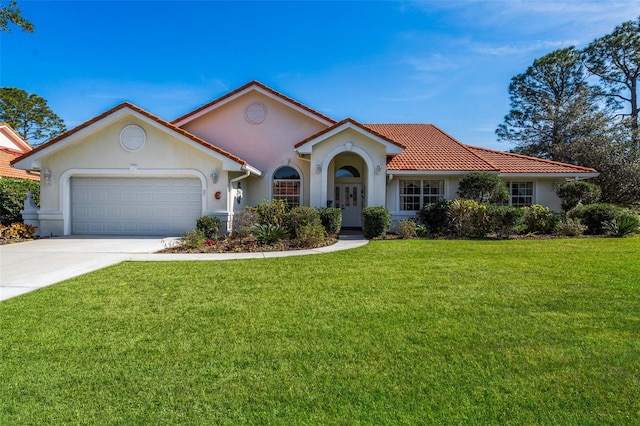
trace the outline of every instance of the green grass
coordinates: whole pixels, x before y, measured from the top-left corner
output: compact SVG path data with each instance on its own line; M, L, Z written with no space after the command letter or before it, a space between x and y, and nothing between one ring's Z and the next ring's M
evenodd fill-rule
M640 238L622 239L568 239L539 241L375 241L360 249L315 256L223 262L122 263L0 304L0 424L422 424L640 424Z

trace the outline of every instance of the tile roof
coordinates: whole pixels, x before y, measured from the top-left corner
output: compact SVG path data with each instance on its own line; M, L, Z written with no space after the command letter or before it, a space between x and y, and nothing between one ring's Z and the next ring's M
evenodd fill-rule
M40 180L39 176L29 174L23 170L16 169L10 166L11 161L25 153L19 151L8 149L9 148L0 147L0 177L26 179L38 181Z
M296 149L310 141L315 139L345 124L349 123L354 125L360 128L381 138L390 143L400 147L401 148L406 148L403 144L388 137L370 128L366 125L362 124L351 118L347 118L309 137L295 144L294 147Z
M478 147L466 146L473 152L497 168L503 173L594 173L598 173L595 169L564 163L557 162L538 158L484 148Z
M178 123L184 120L225 100L239 93L252 86L256 86L304 110L322 119L331 123L335 123L337 121L277 91L269 87L258 81L254 80L202 106L186 114L175 119L170 123Z
M477 155L468 148L434 125L428 124L363 124L363 126L392 140L406 147L402 153L391 158L387 164L387 170L424 171L497 171L497 168Z
M242 165L249 165L246 161L196 136L146 111L128 102L124 102L84 123L35 148L31 151L18 158L21 160L30 156L50 146L55 144L85 128L97 122L123 108L128 108L160 124L165 127L186 137L201 145L214 151ZM18 161L17 158L10 162L13 164Z

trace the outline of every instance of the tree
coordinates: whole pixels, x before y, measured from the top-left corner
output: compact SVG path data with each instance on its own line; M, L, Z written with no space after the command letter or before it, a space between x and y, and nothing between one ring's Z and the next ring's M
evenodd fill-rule
M572 180L561 183L557 188L556 192L558 196L562 201L562 210L566 212L567 211L579 204L589 204L596 203L600 198L602 192L600 187L594 183L581 180Z
M509 88L511 110L495 131L499 140L516 143L516 152L559 161L571 161L564 152L566 147L602 130L606 125L610 117L607 109L602 107L602 91L588 83L584 68L582 53L573 47L553 51L537 60L523 73L512 78Z
M21 15L22 11L18 7L16 0L11 0L8 6L0 5L0 31L11 32L11 29L9 28L9 24L12 23L21 27L23 31L34 32L34 25L26 19Z
M501 203L509 200L509 192L505 181L498 175L486 172L471 172L463 177L460 182L458 193L461 198L473 200L480 202Z
M4 121L13 127L25 140L33 145L37 145L66 131L63 120L54 113L48 106L46 100L34 94L29 94L25 91L20 89L4 87L0 89L0 121Z
M638 95L638 81L640 77L640 16L637 20L625 22L615 28L613 32L595 40L585 48L586 59L585 63L589 71L599 77L607 91L608 96L619 103L624 102L628 103L630 113L619 114L623 117L627 117L635 149L640 152L640 140L638 136L639 116Z

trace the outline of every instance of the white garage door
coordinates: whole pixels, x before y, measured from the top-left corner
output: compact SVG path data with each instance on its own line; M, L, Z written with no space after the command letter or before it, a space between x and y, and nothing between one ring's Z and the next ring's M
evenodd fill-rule
M111 178L75 177L71 180L71 222L73 234L106 235L155 235L164 236L179 235L185 231L194 228L197 218L201 216L202 209L201 184L199 179L183 178Z

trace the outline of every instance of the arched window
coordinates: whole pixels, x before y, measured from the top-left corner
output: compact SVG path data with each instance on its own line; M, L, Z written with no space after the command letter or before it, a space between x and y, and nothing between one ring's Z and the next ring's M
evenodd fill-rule
M295 207L300 206L301 190L301 180L299 172L295 169L286 165L276 170L273 176L272 189L272 199L278 199L285 200L290 207Z
M348 166L343 166L336 171L335 176L337 178L354 178L360 177L360 173L355 167L347 165Z

